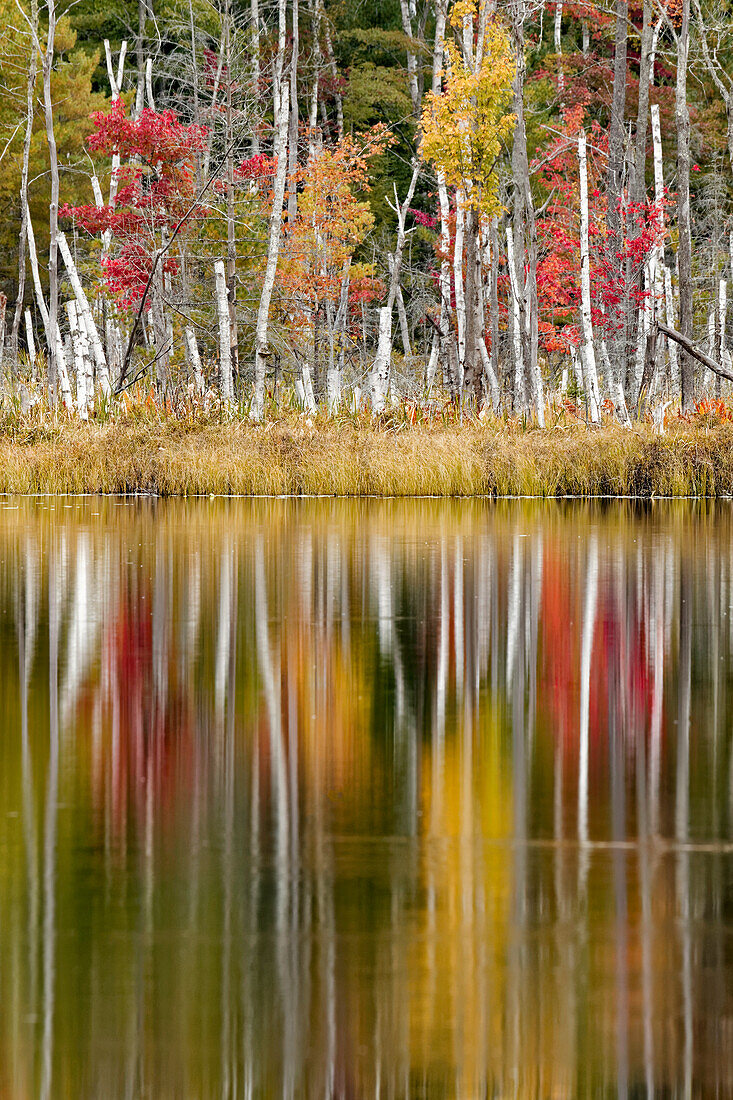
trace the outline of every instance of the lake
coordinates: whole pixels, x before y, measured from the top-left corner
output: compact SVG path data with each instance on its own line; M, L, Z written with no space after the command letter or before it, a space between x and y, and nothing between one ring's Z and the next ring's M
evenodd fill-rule
M231 500L179 501L35 497L0 501L0 1096L9 1097L437 1098L733 1095L733 503Z

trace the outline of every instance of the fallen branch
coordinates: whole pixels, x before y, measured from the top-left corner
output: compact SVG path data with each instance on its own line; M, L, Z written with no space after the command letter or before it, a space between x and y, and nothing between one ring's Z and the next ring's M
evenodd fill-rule
M661 333L681 346L690 355L714 373L727 380L733 382L733 373L729 372L704 352L698 349L690 339L678 331L659 321L656 326Z

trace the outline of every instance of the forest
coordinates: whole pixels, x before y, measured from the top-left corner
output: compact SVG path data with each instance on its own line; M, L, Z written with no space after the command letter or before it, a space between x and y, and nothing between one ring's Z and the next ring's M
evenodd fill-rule
M279 0L113 0L102 7L91 0L0 0L0 210L0 362L5 412L21 418L41 409L81 422L152 406L166 416L236 418L256 423L284 413L314 417L402 415L409 422L456 415L543 427L566 415L587 423L648 421L662 433L672 417L731 419L725 398L733 373L727 300L733 248L733 21L727 0L616 0L615 4L561 0Z

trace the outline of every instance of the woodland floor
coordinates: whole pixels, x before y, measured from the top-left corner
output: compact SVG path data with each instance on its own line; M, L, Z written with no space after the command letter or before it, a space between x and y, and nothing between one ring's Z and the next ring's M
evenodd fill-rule
M446 425L371 424L356 420L304 423L293 418L257 426L245 421L206 424L124 419L110 424L45 425L0 429L0 493L148 493L184 496L203 494L385 496L687 496L725 496L733 494L733 424L677 421L661 435L645 424L628 430L610 424L590 431L581 423L521 431L496 421Z

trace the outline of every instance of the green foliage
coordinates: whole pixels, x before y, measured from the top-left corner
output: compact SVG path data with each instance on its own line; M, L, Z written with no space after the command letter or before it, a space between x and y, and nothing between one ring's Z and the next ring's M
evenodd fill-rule
M21 220L19 192L25 126L26 84L30 58L31 40L28 28L21 25L16 8L9 0L0 1L0 17L4 18L6 30L0 45L0 75L5 91L0 98L0 148L8 147L0 163L0 282L13 293L17 280L18 248ZM91 91L98 55L88 53L77 46L75 33L68 18L63 18L57 28L56 39L59 56L52 77L55 128L61 172L61 202L91 201L89 163L84 152L84 141L91 128L90 114L104 106L104 97ZM39 255L45 252L48 240L49 164L42 105L40 101L41 79L39 70L29 172L29 201Z

